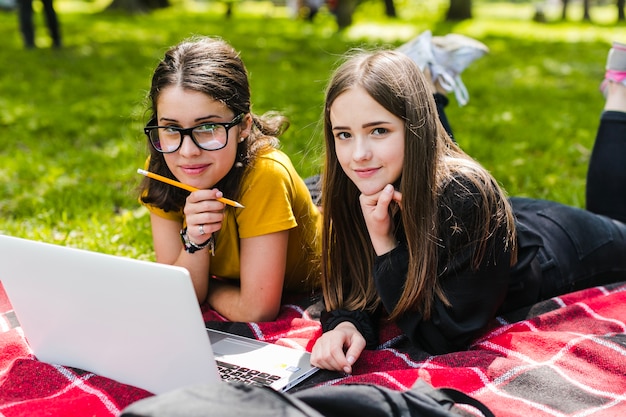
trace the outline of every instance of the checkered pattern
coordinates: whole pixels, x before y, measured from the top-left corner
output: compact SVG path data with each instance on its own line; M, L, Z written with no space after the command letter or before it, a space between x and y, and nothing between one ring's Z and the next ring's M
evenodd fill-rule
M399 390L407 389L420 377L436 387L452 387L467 393L485 404L499 417L584 416L626 416L626 284L585 290L550 300L506 317L499 317L490 330L467 351L437 356L430 356L407 348L406 341L395 326L385 326L381 335L382 345L377 351L365 351L357 363L352 377L323 370L302 386L372 383ZM7 417L28 416L116 416L128 404L152 394L87 372L39 362L33 358L23 337L4 293L0 289L0 415ZM320 305L308 301L284 305L277 321L269 323L229 323L207 307L202 312L210 327L233 332L278 344L309 350L321 331L316 318Z

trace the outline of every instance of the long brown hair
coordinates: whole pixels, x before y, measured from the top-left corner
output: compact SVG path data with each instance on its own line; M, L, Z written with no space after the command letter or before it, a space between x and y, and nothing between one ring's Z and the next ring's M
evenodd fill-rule
M429 318L435 296L448 303L438 281L439 227L439 207L441 194L445 186L461 178L474 184L481 194L481 211L474 235L479 237L472 259L472 267L478 268L486 254L488 238L504 224L507 231L503 241L515 260L515 231L513 213L504 193L486 170L461 150L445 131L439 120L434 99L428 87L428 82L415 63L403 54L393 51L364 52L355 50L335 72L327 88L324 113L325 159L322 190L324 215L322 241L322 286L327 309L375 310L380 302L372 277L375 254L365 224L358 199L360 192L343 171L337 158L330 116L330 109L335 99L351 87L361 87L384 108L405 121L405 144L404 163L401 177L395 185L403 195L398 224L401 229L396 232L405 236L409 254L407 281L399 302L389 318L394 319L409 311L419 311L425 319Z
M276 112L269 112L261 116L251 113L251 96L247 70L237 51L225 41L216 37L194 37L183 41L169 49L154 71L148 98L150 123L157 118L157 104L160 93L164 88L174 85L187 90L201 92L225 104L235 115L250 113L253 121L253 125L250 135L238 145L235 163L227 175L215 185L226 195L236 199L240 192L239 188L247 167L253 164L254 159L259 153L278 146L278 137L290 126L286 118ZM140 187L143 202L156 206L166 211L177 211L183 207L188 192L157 182L144 179ZM173 179L173 175L167 166L163 154L153 149L147 142L150 153L149 170Z

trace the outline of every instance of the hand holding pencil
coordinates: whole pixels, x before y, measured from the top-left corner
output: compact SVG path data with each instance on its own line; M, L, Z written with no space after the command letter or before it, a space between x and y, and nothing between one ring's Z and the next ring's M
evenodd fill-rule
M184 189L190 192L198 191L199 189L194 187L171 179L142 169L137 169L137 173L141 174L150 178L156 180L163 182L176 187ZM216 199L225 204L238 208L244 208L244 206L236 201L232 200L222 197Z

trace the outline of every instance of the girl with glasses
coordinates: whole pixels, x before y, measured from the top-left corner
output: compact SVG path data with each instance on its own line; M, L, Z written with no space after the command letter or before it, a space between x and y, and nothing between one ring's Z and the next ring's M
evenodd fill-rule
M626 165L622 162L626 151L626 45L615 44L610 52L603 90L607 96L590 163L587 181L587 211L538 199L508 198L491 174L455 144L439 119L432 83L412 60L398 51L361 52L349 58L335 73L327 89L324 116L326 156L322 188L323 227L322 246L322 286L327 310L322 316L323 335L315 342L311 361L317 367L349 373L365 347L376 348L379 323L386 318L396 323L414 347L434 355L467 349L496 315L579 289L626 280Z
M243 322L270 321L278 315L283 291L306 292L318 285L319 236L321 217L304 182L297 173L288 157L277 149L278 137L288 126L286 119L277 113L258 115L251 112L250 90L247 71L237 52L222 39L203 37L186 40L171 48L155 69L149 94L150 121L144 130L148 139L150 155L146 170L200 189L190 193L168 184L145 178L141 186L141 201L150 211L156 261L184 267L190 272L199 303L206 302L226 319ZM223 196L236 201L245 207L236 208L217 200Z

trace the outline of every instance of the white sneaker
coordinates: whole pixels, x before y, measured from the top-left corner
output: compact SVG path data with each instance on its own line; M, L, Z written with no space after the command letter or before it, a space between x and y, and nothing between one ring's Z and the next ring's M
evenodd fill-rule
M412 40L400 46L397 50L407 55L419 66L422 71L427 67L430 71L433 83L438 81L440 86L447 92L454 91L458 104L463 107L469 100L469 95L460 75L472 62L488 53L489 49L479 41L460 34L449 34L445 36L433 37L431 31L427 30Z
M435 63L435 59L432 47L432 34L430 30L427 30L411 40L397 48L396 50L406 55L414 61L422 71L431 66Z
M605 77L600 86L601 91L606 98L607 95L609 82L621 83L621 84L626 85L626 44L617 42L613 42L612 47L609 51L607 58Z
M488 47L482 43L476 40L460 34L449 34L442 37L432 37L433 49L433 53L437 63L443 70L439 75L439 84L447 91L454 91L458 102L462 106L466 104L469 100L469 95L460 75L472 62L488 53L489 51Z

